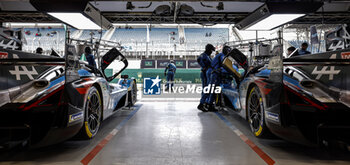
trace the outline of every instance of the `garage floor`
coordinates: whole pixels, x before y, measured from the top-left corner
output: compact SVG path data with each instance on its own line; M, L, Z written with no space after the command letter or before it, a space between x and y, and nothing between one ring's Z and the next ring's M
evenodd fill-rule
M308 164L350 164L350 153L338 151L326 151L322 149L304 147L275 138L271 139L259 139L252 137L247 122L236 115L225 112L215 113L210 112L206 113L196 110L197 102L180 102L168 101L164 102L158 101L156 102L139 102L133 110L122 110L105 121L102 126L98 135L93 139L89 141L83 141L71 140L55 145L38 149L16 149L9 151L0 153L0 164L77 164L86 163L99 165L106 164L150 164L154 165L173 164L224 164L247 165L272 164L274 163L283 165Z

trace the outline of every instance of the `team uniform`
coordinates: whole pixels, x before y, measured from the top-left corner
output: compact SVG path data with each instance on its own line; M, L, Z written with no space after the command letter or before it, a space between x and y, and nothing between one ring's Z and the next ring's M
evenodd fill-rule
M204 52L199 56L197 60L199 64L201 67L201 71L200 75L202 83L202 89L208 85L210 80L210 76L212 71L212 67L211 66L212 60L210 56ZM200 102L200 104L204 104L209 95L210 94L204 94L202 90L202 92Z
M176 68L175 64L171 63L169 63L167 67L166 67L164 72L166 75L167 84L166 82L166 88L169 89L169 83L171 88L172 86L173 88L174 82L174 76L176 72Z
M214 57L212 61L211 66L213 70L210 76L210 79L209 84L217 86L220 85L220 84L222 80L222 76L227 75L229 75L229 72L226 71L221 65L221 64L225 57L225 54L221 53L219 53ZM209 105L212 105L214 101L215 97L215 93L210 93L209 97L208 98L207 97L205 102Z
M94 59L94 56L91 54L87 54L86 57L87 60L89 65L92 66L94 66L96 69L96 63Z
M298 52L298 55L302 55L311 54L311 52L308 52L310 51L300 49Z

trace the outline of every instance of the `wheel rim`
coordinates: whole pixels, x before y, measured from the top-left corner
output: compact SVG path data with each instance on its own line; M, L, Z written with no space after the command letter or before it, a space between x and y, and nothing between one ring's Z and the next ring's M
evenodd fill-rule
M251 94L249 99L248 106L248 112L250 125L253 132L257 132L260 128L262 120L262 114L261 99L260 95L254 90Z
M87 118L89 130L94 134L98 129L100 124L101 114L101 104L100 99L97 93L95 91L90 97L88 100L87 108L88 116L88 120Z

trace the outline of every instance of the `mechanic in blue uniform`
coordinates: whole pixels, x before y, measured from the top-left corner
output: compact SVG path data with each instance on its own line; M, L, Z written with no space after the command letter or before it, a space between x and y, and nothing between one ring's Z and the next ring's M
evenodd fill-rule
M207 44L205 48L205 50L197 59L197 61L201 67L201 71L200 75L202 83L202 92L201 96L200 103L196 108L204 112L207 110L204 108L204 104L209 95L210 94L207 94L203 93L203 88L207 86L210 80L210 76L212 71L211 63L212 61L211 57L210 57L213 51L215 51L215 47L211 44Z
M308 50L307 52L308 44L309 43L304 42L303 44L302 42L301 48L298 52L298 56L299 55L311 54Z
M173 60L172 59L165 69L164 74L166 77L167 82L166 85L166 90L168 90L169 89L169 85L170 83L170 90L173 87L174 83L174 78L176 71L176 67Z
M87 46L86 48L85 46L85 56L87 60L89 65L95 67L96 69L96 63L94 59L94 57L92 53L92 49L91 48Z
M213 58L212 63L211 65L213 70L211 75L209 85L214 85L215 87L220 85L223 76L228 75L229 75L229 72L225 70L222 66L222 63L225 57L231 50L231 48L227 46L224 46L221 53L218 54ZM216 94L212 92L211 92L209 96L206 100L206 102L205 107L207 111L213 111L211 112L217 111L214 107L214 102Z

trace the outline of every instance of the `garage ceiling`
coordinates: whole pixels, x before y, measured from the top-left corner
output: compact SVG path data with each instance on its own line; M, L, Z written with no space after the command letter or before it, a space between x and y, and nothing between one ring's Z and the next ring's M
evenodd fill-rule
M178 4L185 4L190 6L195 10L195 14L191 16L181 16L179 15L175 17L173 15L167 16L157 16L153 14L155 8L160 5L174 5L176 1L153 1L150 5L150 1L133 1L132 4L136 8L132 10L126 10L127 1L103 0L90 1L96 7L101 10L102 14L110 21L113 23L188 23L211 24L223 23L234 24L246 17L249 13L253 11L263 4L264 1L250 1L246 0L234 1L202 1L202 5L200 1L177 1ZM58 20L36 10L28 0L2 0L0 3L0 22L58 22ZM324 12L321 9L317 12L295 20L293 23L298 24L311 24L324 22L326 24L333 24L350 23L350 1L331 1L327 0L323 8ZM219 2L223 2L224 6L224 10L219 10L215 9ZM204 6L213 6L214 8L206 7ZM70 4L68 0L66 4Z

